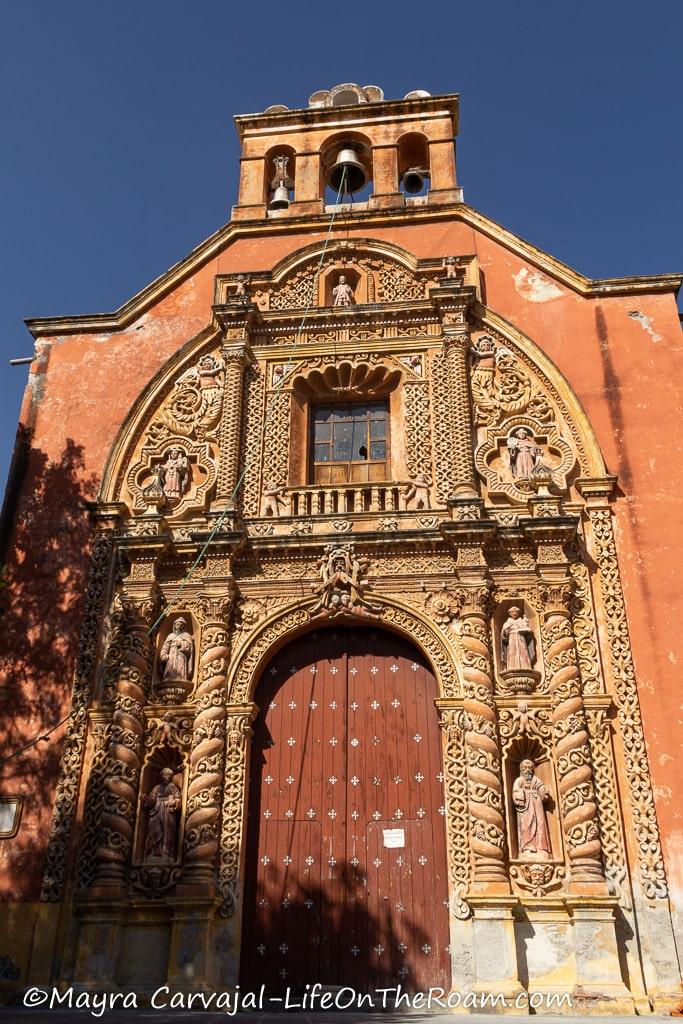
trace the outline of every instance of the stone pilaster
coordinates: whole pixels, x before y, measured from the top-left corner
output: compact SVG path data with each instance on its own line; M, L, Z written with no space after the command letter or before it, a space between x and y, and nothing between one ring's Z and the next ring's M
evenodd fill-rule
M467 311L472 299L471 289L453 287L444 284L432 293L432 298L440 311L443 333L443 349L442 364L447 383L446 398L447 407L445 411L451 434L451 445L448 457L452 464L448 468L447 476L452 486L451 498L473 497L477 494L472 441L473 431L468 364L469 330L467 319Z
M222 898L220 912L223 917L231 917L235 912L241 899L240 870L245 831L244 826L247 803L247 785L252 723L258 712L257 705L252 704L227 704L227 721L225 747L225 766L222 817L220 866L220 891Z
M470 909L465 898L469 886L470 860L468 829L468 812L467 779L462 770L466 758L464 732L465 719L461 702L451 699L438 699L437 705L443 740L444 801L446 809L446 831L449 885L449 900L452 913L456 918L463 920L470 916Z
M158 607L158 594L155 577L157 558L164 545L162 541L154 540L139 547L128 547L131 569L122 592L116 595L107 658L109 669L108 676L114 703L106 770L103 786L104 794L96 853L96 867L90 893L94 896L116 896L124 893L132 850L144 730L144 707L151 674L153 647L150 632Z
M225 368L225 376L221 418L218 431L220 456L216 488L216 507L231 508L234 503L241 472L240 461L244 383L244 370L254 358L249 343L249 327L254 315L254 307L233 300L230 307L223 307L219 318L224 330L224 341L220 350Z

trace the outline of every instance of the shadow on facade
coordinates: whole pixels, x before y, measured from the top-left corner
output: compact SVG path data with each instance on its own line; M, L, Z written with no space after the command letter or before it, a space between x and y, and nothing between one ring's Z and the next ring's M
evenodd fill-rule
M243 990L253 990L264 984L268 992L304 993L306 985L349 986L362 993L399 985L407 992L423 991L436 983L433 973L434 963L444 951L431 950L429 958L421 949L428 944L428 936L415 924L407 910L401 914L400 933L396 928L388 904L385 913L369 910L366 892L368 875L363 863L338 862L329 872L330 878L318 883L268 864L266 883L257 887L255 867L251 868L247 879L240 981ZM286 894L280 904L273 901L273 893Z
M90 526L87 503L96 496L97 480L86 473L83 447L68 439L59 459L52 459L42 450L30 447L30 432L20 429L4 506L2 536L5 567L0 636L0 759L0 779L0 795L23 798L22 822L16 839L11 840L12 857L4 862L0 887L17 899L37 899L41 878L44 843L41 837L49 827L65 727L17 756L11 756L36 737L50 729L67 714L88 569Z

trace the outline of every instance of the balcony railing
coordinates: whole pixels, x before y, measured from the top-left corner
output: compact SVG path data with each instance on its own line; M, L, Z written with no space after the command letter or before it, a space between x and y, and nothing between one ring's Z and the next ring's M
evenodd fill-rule
M295 517L301 517L331 514L368 513L398 511L400 507L401 486L397 484L356 484L342 485L313 485L288 489L289 507L289 514Z

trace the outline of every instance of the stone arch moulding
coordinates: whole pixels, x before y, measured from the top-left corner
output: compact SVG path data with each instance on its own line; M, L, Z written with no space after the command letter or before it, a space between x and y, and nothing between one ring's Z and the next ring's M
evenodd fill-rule
M298 601L277 609L255 632L248 634L237 653L227 681L226 700L231 705L247 705L252 701L262 670L267 663L284 645L306 632L330 623L347 622L372 628L383 628L402 635L415 645L427 658L437 681L440 698L456 698L462 695L462 684L454 654L437 628L415 609L392 598L373 593L372 598L378 609L377 613L350 613L331 617L310 614L309 608L315 604L315 597L304 602Z

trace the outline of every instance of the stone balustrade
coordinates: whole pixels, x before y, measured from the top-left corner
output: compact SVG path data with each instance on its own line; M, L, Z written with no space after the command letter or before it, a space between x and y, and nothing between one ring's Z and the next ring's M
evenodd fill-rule
M288 507L286 513L296 517L306 517L329 514L369 513L394 512L404 506L401 497L402 486L398 484L355 483L343 485L310 485L287 490Z

